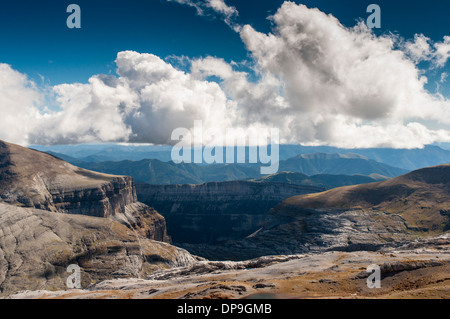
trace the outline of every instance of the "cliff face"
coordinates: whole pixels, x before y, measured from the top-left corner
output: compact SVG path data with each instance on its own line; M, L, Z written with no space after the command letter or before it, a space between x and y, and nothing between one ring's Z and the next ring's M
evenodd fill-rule
M137 202L135 188L133 179L129 177L116 177L94 188L86 189L78 189L72 190L53 187L49 189L52 199L49 204L54 207L57 211L72 214L76 214L100 217L110 217L122 213L127 205Z
M50 155L0 141L0 198L2 202L23 207L27 207L68 214L74 214L115 219L145 235L152 239L162 241L170 240L166 233L164 218L153 209L138 203L133 179L129 177L102 174L78 168Z
M350 210L313 210L296 207L284 207L286 213L281 213L274 208L268 215L262 229L253 235L241 240L230 240L220 244L181 245L192 253L213 260L243 260L271 255L285 255L319 253L330 251L376 251L387 246L410 241L420 236L412 231L400 215L374 211Z
M216 182L199 185L161 185L137 184L137 192L139 200L157 209L166 219L169 233L174 242L194 244L223 242L225 240L245 238L264 226L266 216L269 210L285 199L297 195L318 192L324 189L319 187L293 185L278 183L261 183L242 181L234 181L232 182Z

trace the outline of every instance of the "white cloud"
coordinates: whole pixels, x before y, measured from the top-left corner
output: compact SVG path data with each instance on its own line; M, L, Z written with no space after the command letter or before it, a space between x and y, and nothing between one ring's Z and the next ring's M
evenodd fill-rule
M450 125L450 101L439 96L430 95L424 88L426 81L417 67L402 51L395 49L395 39L388 36L376 36L362 23L352 28L346 28L335 18L316 9L309 9L303 5L298 5L286 1L273 18L275 28L273 33L265 34L258 32L248 25L242 29L241 36L248 49L252 54L262 74L270 74L283 81L283 94L290 107L283 112L292 120L285 125L281 124L285 129L284 136L290 136L292 140L305 143L332 144L349 147L395 146L420 147L434 139L449 139L449 131L434 132L419 122L431 120L446 125Z
M40 117L40 113L37 107L42 99L42 96L34 83L24 75L12 69L9 65L0 63L0 111L1 117L0 134L0 138L15 143L22 144L26 144L29 131L33 129Z
M127 140L131 131L122 120L128 108L134 104L137 97L128 87L126 83L121 83L115 78L103 76L95 76L90 79L88 84L65 84L54 87L54 91L57 96L57 101L60 106L61 110L51 112L46 115L44 119L29 135L29 142L33 144L63 144L117 141L122 142ZM108 81L117 82L113 88Z
M235 7L231 7L225 4L224 0L207 0L207 5L209 6L215 11L222 14L227 17L230 18L233 16L238 15L238 13Z
M234 71L231 65L227 63L222 59L209 57L204 59L199 59L192 62L191 72L193 76L205 79L211 76L217 76L223 80L222 87L231 100L237 103L237 115L235 120L235 124L242 127L255 126L262 126L279 127L287 120L290 115L284 112L290 106L284 97L280 93L284 83L271 73L267 72L263 74L258 82L254 83L249 81L247 73Z
M101 75L92 77L87 84L63 84L54 88L61 109L48 114L43 122L29 134L29 142L49 144L82 143L99 141L106 142L126 142L168 144L173 130L180 127L192 128L195 120L203 120L206 130L210 127L222 128L229 127L232 123L230 118L234 113L233 108L234 104L226 98L225 94L217 83L193 79L191 75L178 70L155 55L126 51L119 53L116 60L118 77Z
M2 115L0 138L19 143L46 143L51 144L95 142L171 143L171 132L178 127L193 128L194 121L202 120L205 130L212 128L225 132L226 128L242 129L264 127L280 129L283 142L330 145L342 147L418 147L435 142L450 142L450 101L439 94L432 95L423 87L427 81L416 63L424 60L433 61L437 65L446 65L449 55L450 36L440 43L433 43L423 35L417 35L414 41L404 42L400 49L396 38L389 36L377 36L362 23L352 28L346 28L335 18L318 10L286 1L272 18L274 25L273 33L262 33L247 25L240 30L240 35L253 60L254 75L236 69L236 64L216 57L207 57L194 60L182 59L191 63L190 72L184 72L154 55L129 51L119 52L116 60L118 76L95 75L85 84L65 84L54 87L60 109L44 113L37 107L43 99L39 89L23 75L0 63L0 104ZM181 3L201 5L200 9L209 7L224 15L233 13L224 2L173 0Z
M191 75L176 69L156 56L148 54L139 54L135 52L120 52L116 61L120 78L128 83L133 91L138 93L139 97L138 106L132 109L125 119L125 123L134 130L130 140L134 142L141 142L168 143L173 129L180 127L192 128L195 120L201 120L210 127L224 128L231 125L234 112L234 104L228 100L225 94L217 83L194 79Z
M416 34L414 40L415 41L407 41L404 46L405 48L405 52L410 56L412 60L418 63L422 61L431 61L434 67L439 68L444 67L450 57L450 36L445 36L443 41L434 43L427 37L422 34Z
M436 64L441 67L445 65L450 57L450 36L445 36L443 42L435 44L435 48L436 50L435 54Z
M414 42L407 43L405 52L395 49L397 39L389 36L377 37L362 23L352 28L346 28L335 18L316 9L309 9L305 6L286 2L272 19L275 26L273 33L263 34L246 25L242 28L241 37L256 62L256 71L260 78L256 83L248 81L248 74L234 71L231 65L221 59L209 57L192 61L192 75L205 79L215 75L223 80L222 86L229 97L238 104L240 118L254 124L280 127L285 141L312 145L326 144L344 147L403 147L412 148L450 138L449 130L432 130L423 123L435 122L448 126L450 122L450 102L439 95L432 95L423 87L427 80L414 63L426 59L431 60L437 56L429 44L429 39L422 35L417 35Z
M432 52L432 48L430 44L430 39L422 34L416 34L414 40L415 41L410 41L406 42L405 47L405 51L411 58L414 62L418 63L422 61L426 61L431 60L433 55Z

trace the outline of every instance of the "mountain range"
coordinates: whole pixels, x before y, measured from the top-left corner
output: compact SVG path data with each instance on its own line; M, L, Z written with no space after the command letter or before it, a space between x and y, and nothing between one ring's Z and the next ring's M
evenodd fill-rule
M386 177L372 173L370 176L360 175L336 175L322 174L310 176L301 173L285 172L265 176L257 179L249 180L251 181L261 183L278 183L298 185L322 187L328 189L344 186L363 184L376 182L387 179Z
M97 162L99 163L73 161L69 160L73 164L83 168L108 174L132 176L137 182L159 185L182 184L201 184L211 182L216 182L259 179L263 177L260 173L260 167L256 164L224 164L202 165L187 163L176 164L172 162L163 162L159 160L152 160L109 162ZM374 161L362 156L354 154L330 154L318 153L316 154L303 154L280 162L280 171L286 171L308 175L359 175L356 178L350 177L344 178L344 182L340 183L338 178L330 178L332 185L342 186L354 181L354 183L375 181L380 179L398 176L408 171ZM331 187L324 184L328 178L322 178L319 186ZM360 175L370 176L362 179Z
M293 157L303 154L325 153L328 154L358 154L378 162L410 171L426 167L449 163L450 161L450 149L441 147L434 145L428 145L420 149L396 149L384 148L360 149L344 149L326 146L280 145L280 161L286 160ZM140 161L146 159L157 159L164 162L170 162L172 147L168 146L140 145L100 144L94 145L73 145L49 146L35 145L30 147L38 150L55 154L58 157L70 162L76 161L85 162L94 162L123 161L127 160L136 161ZM248 162L249 147L244 147L247 155L246 162Z
M370 175L375 174L388 177L395 177L407 173L407 170L402 169L378 162L375 161L361 155L349 153L347 154L338 154L317 153L313 154L302 154L280 162L280 170L285 171L302 173L309 176L321 174L336 175Z

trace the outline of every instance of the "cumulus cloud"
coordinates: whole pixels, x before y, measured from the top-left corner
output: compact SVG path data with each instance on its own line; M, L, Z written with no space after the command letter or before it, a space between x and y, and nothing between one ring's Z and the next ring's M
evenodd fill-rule
M283 112L290 115L290 122L281 126L287 128L284 135L305 143L320 144L331 144L348 147L391 146L419 147L436 139L449 139L449 131L434 131L425 127L422 121L435 121L446 125L450 124L450 102L440 96L431 95L423 88L426 81L417 67L402 51L395 49L395 38L388 36L376 36L362 23L352 28L346 28L334 17L315 9L310 9L303 5L286 2L272 18L275 24L274 33L264 34L255 30L250 26L245 26L241 32L241 36L248 49L252 54L262 74L268 73L277 77L283 82L284 95L290 107Z
M37 123L41 116L38 107L43 97L37 88L35 83L31 81L24 75L14 70L8 64L0 64L0 110L1 116L0 137L5 140L20 144L26 144L29 132Z
M431 60L433 56L432 52L432 48L430 44L431 39L430 39L422 34L416 34L414 40L415 41L410 41L406 42L405 47L405 51L411 58L414 62L418 63L422 61L427 61Z
M418 62L428 60L437 65L446 65L449 55L450 38L446 37L443 42L433 43L423 34L408 42L388 35L377 36L362 22L352 28L344 27L334 16L286 1L272 18L274 29L270 34L262 33L247 25L242 27L239 33L251 57L253 72L239 70L234 62L228 62L219 57L207 57L189 60L190 72L182 71L155 55L129 51L119 52L116 61L118 76L95 75L85 84L65 84L54 87L60 109L42 112L38 105L43 100L38 88L23 75L6 65L0 65L0 108L9 125L0 128L0 138L20 143L51 144L94 142L123 142L163 144L172 143L171 134L175 128L193 129L195 122L201 120L205 129L215 129L224 133L227 128L241 129L267 127L280 129L282 142L297 143L308 145L331 145L348 148L380 147L413 148L436 142L450 142L450 100L439 94L431 94L424 87L428 80L418 66ZM200 9L208 5L225 15L229 7L224 2L180 0L173 0L181 3L198 5Z
M252 125L270 127L279 127L291 115L285 111L289 108L288 102L283 96L280 91L284 84L279 78L269 72L262 73L259 81L255 82L249 81L249 74L242 72L234 71L231 65L227 63L222 59L209 57L204 59L199 59L192 62L191 72L193 76L202 79L206 79L211 76L215 76L221 79L223 88L229 98L237 104L237 115L234 120L236 125L243 127L247 127Z
M202 120L206 129L213 127L225 128L232 125L230 117L233 113L233 103L227 99L225 94L217 83L197 80L190 75L178 70L155 55L125 51L119 53L116 60L118 77L101 75L93 76L87 84L63 84L54 88L61 109L47 115L45 121L29 135L30 143L60 144L69 143L82 143L100 141L170 144L172 131L178 127L192 128L195 120Z
M158 57L148 54L140 54L128 51L120 53L116 61L120 78L128 83L133 92L138 92L138 106L133 108L125 118L125 123L134 129L130 138L132 142L145 142L150 140L155 143L168 143L173 129L181 127L192 128L195 120L202 120L206 129L214 127L224 128L232 125L232 116L234 112L234 104L228 100L224 92L217 83L195 79L191 75L178 70Z
M450 36L445 36L443 41L434 43L427 37L422 34L416 34L414 40L415 41L407 41L404 45L406 53L410 56L412 60L418 63L422 61L431 61L434 67L439 68L445 66L445 65L450 57Z
M418 147L440 140L449 140L449 130L431 130L423 123L430 121L446 125L450 125L450 101L439 95L432 95L423 88L427 80L416 66L417 62L431 59L445 65L446 41L431 46L429 39L422 35L416 36L415 40L406 44L405 51L395 49L397 38L389 36L376 36L363 22L352 28L345 28L335 17L325 14L317 9L310 9L287 1L272 18L275 26L272 34L262 34L246 24L240 32L242 39L255 61L260 80L255 83L249 82L246 74L233 71L230 65L217 58L200 59L192 63L192 73L206 77L214 75L222 78L225 91L237 103L241 114L251 121L281 127L285 141L314 145L327 144L343 147Z
M29 142L33 144L70 144L115 141L122 142L127 141L131 131L123 121L123 117L126 113L126 108L134 103L134 94L124 84L111 87L107 77L95 76L90 79L88 84L65 84L54 87L54 91L57 96L56 100L60 106L60 110L47 113L43 120L29 134Z
M450 57L450 36L445 36L443 42L435 44L435 48L436 50L435 54L436 64L441 67L445 65Z

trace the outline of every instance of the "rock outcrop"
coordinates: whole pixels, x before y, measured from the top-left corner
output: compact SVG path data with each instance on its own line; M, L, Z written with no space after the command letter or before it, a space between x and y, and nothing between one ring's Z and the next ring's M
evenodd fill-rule
M129 228L119 223L106 218L100 218L77 215L59 214L42 210L23 208L6 204L0 204L0 295L7 295L21 290L58 289L67 289L66 280L70 274L66 272L68 266L72 264L78 265L81 269L82 288L86 288L93 284L104 280L122 278L139 278L144 277L157 270L173 267L189 266L197 260L187 252L166 243L150 240Z
M74 214L114 219L134 228L151 239L162 241L170 240L166 233L164 218L153 209L138 203L133 179L129 177L103 174L81 169L48 154L32 150L0 141L0 198L2 202L18 206L46 210L59 213Z
M295 195L306 194L323 191L323 188L314 186L304 186L280 183L261 183L245 181L235 181L231 182L215 182L198 185L151 185L138 183L136 187L139 200L157 209L166 218L168 231L175 243L186 243L190 244L213 243L233 239L242 239L252 234L264 226L267 213L278 204L284 200Z

